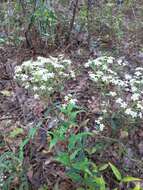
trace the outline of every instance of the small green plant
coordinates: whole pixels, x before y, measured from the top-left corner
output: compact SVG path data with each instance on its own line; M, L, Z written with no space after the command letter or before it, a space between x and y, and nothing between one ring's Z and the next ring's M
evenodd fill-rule
M28 190L29 188L29 184L28 179L26 174L27 170L23 164L24 154L24 149L25 145L29 142L29 140L33 138L37 130L36 126L35 128L30 128L28 135L22 142L19 147L19 152L15 153L11 151L8 151L1 154L0 159L0 189L5 190L13 189ZM17 130L14 131L10 134L13 138L20 133L24 131L20 130L18 128L18 132Z
M34 23L37 27L42 37L46 37L48 39L52 39L54 41L56 33L56 28L57 20L55 12L46 5L46 3L42 2L40 2L33 16L34 18Z
M72 180L78 184L77 190L81 189L96 190L106 190L108 186L104 178L104 170L105 170L110 166L116 178L119 182L120 183L127 183L133 181L139 181L140 179L132 177L126 176L128 177L122 177L121 173L119 171L114 165L110 163L108 164L104 164L99 166L88 157L86 149L87 147L86 141L87 142L89 137L93 136L93 134L89 132L82 132L76 127L78 127L77 120L77 115L78 113L84 111L77 107L75 103L71 103L71 98L69 103L69 101L61 107L62 119L59 124L57 128L52 132L48 132L48 134L52 136L50 143L50 149L54 148L55 146L59 146L58 151L56 151L56 155L55 159L59 162L66 167L66 172L67 176L71 178Z
M17 187L18 188L22 190L26 190L29 189L28 180L26 175L26 171L22 165L22 162L15 153L11 152L4 152L0 157L0 187L2 190L6 190Z

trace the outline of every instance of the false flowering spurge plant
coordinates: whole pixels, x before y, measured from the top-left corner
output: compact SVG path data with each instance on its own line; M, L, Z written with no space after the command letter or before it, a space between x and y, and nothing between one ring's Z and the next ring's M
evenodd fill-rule
M71 61L68 59L64 59L64 55L59 55L61 56L55 57L50 56L49 58L41 57L37 57L37 60L30 60L23 62L21 66L16 66L15 71L15 79L19 81L22 86L27 89L28 89L34 93L35 98L37 98L40 96L50 96L53 92L62 90L63 88L63 82L68 79L71 78L75 78L75 74L71 67Z
M90 158L86 151L89 137L94 136L94 134L89 132L84 132L78 125L77 118L77 114L84 111L79 108L76 104L77 100L72 98L72 95L65 96L65 102L60 108L60 114L61 118L58 127L54 130L47 133L51 136L50 145L50 150L55 149L55 160L61 163L65 168L66 175L76 184L77 184L76 189L78 190L82 190L86 189L91 190L106 190L108 186L104 179L104 171L110 166L115 176L119 183L126 182L134 181L138 181L139 179L131 177L122 177L118 169L114 165L110 163L106 164L103 164L99 166L94 162Z
M120 59L116 61L114 57L103 56L92 60L90 60L85 64L85 68L89 68L89 77L90 79L99 91L101 103L100 104L101 108L100 108L103 115L103 117L109 118L114 117L116 116L118 119L127 117L128 119L127 120L131 122L138 120L138 121L142 119L143 117L143 68L139 67L134 68L131 70L128 65L127 63Z

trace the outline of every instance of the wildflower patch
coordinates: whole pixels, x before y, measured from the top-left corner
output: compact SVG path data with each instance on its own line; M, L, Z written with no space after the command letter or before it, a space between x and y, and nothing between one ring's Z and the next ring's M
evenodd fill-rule
M75 77L75 73L74 72L71 68L71 61L68 59L64 59L64 55L59 55L61 56L55 57L50 56L49 58L41 57L37 57L37 60L30 60L23 62L21 66L16 66L15 71L15 78L24 88L28 89L33 92L35 98L39 98L41 96L48 96L52 94L52 93L56 91L60 91L63 87L63 85L64 81L70 78L74 78Z
M107 116L117 113L134 120L137 119L142 119L143 115L143 69L142 67L138 67L134 68L131 70L129 70L128 65L123 61L116 60L112 57L103 56L92 60L90 60L85 64L85 68L89 69L88 75L89 75L90 80L92 80L93 84L96 84L96 88L98 87L99 90L101 95L101 110L102 114Z

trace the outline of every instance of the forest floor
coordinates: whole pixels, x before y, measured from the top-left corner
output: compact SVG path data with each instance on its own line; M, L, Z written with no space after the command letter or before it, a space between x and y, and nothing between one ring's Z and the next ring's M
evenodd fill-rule
M30 127L35 125L37 121L41 121L42 116L47 108L43 103L35 99L13 81L13 69L16 65L20 65L24 60L28 60L33 56L33 52L28 49L22 47L22 48L17 49L11 46L0 47L0 56L2 64L0 70L0 154L1 154L8 150L15 152L17 152L20 144L27 134ZM92 155L92 159L96 161L96 163L101 163L112 162L125 174L129 174L136 177L143 178L143 123L141 126L135 127L129 130L128 132L121 128L120 127L112 131L110 127L106 130L97 135L95 139L92 139L92 143L96 145L96 153ZM48 151L46 132L49 128L50 123L52 123L55 118L51 116L49 124L45 123L39 130L37 135L25 146L24 157L24 165L28 168L27 174L28 178L34 189L38 189L43 184L47 181L49 182L49 189L53 187L59 181L59 189L64 190L74 189L74 185L64 174L64 168L53 161L52 160L52 153ZM80 73L76 78L76 80L71 80L66 83L64 91L60 94L55 94L53 98L55 102L57 101L61 101L65 94L75 92L78 103L81 107L86 107L86 114L81 114L79 118L79 122L88 120L88 125L92 130L94 121L98 112L98 93L93 91L91 84L86 71L83 66L90 56L84 52L79 55L79 49L77 49L66 53L72 60L74 64L74 67L80 69ZM48 57L50 53L49 50L42 50L37 48L34 54L35 57L40 56ZM13 129L22 128L23 132L14 139L12 135ZM129 59L129 62L134 62L135 59L143 65L143 56L133 56L133 59ZM112 178L108 177L113 174L106 175L112 185ZM53 55L62 53L58 51L60 50L52 52ZM18 182L16 178L13 184L15 186Z

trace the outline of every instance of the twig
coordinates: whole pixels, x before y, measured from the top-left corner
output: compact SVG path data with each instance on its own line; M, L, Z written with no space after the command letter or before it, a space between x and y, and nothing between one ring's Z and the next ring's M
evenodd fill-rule
M2 117L1 119L0 117L0 121L13 119L16 119L16 117Z
M70 22L69 32L67 38L67 42L69 42L71 35L71 33L73 29L75 19L77 7L78 7L78 1L80 0L76 0L75 4L74 5L72 18Z

